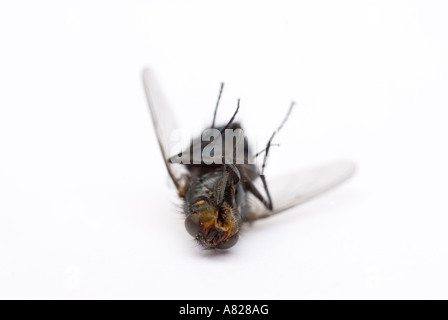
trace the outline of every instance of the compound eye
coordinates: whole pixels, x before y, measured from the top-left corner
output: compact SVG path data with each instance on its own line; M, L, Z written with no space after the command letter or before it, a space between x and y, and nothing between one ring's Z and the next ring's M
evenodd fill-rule
M234 235L225 242L221 243L218 245L217 246L218 249L227 249L234 246L238 241L239 237L238 233Z
M196 238L199 232L200 228L200 219L198 214L197 213L193 213L189 215L188 215L185 221L185 227L187 231L192 237Z

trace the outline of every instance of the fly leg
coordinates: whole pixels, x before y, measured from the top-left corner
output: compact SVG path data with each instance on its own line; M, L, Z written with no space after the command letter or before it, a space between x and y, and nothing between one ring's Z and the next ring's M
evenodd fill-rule
M253 162L255 158L257 158L262 154L266 152L267 148L265 148L263 149L256 154L251 157L251 162L249 163L252 163ZM275 146L279 147L281 145L279 144L273 144L269 145L272 147Z
M213 120L211 128L215 128L215 124L217 113L218 108L221 97L223 91L224 85L223 81L221 84L221 85L218 98L215 109L214 114Z
M212 129L215 128L216 118L219 105L220 101L224 86L224 85L223 81L221 84L217 102L215 107L213 119L211 127ZM238 99L237 109L228 123L224 128L220 130L221 134L227 129L231 126L239 110L240 106L240 99Z
M273 206L272 201L269 190L264 173L264 172L266 165L267 160L271 146L273 146L272 142L275 136L282 128L286 122L290 115L295 103L293 102L292 102L286 116L278 128L273 133L267 144L266 148L262 151L256 154L256 158L258 156L264 151L264 158L261 171L260 178L263 184L264 189L267 197L267 203L264 199L262 200L254 193L255 196L260 199L267 208L272 211L273 210Z
M264 171L266 164L267 159L271 146L273 146L272 142L275 136L282 128L288 119L295 104L295 102L292 102L286 116L278 128L273 133L267 144L266 148L264 150L264 158L262 166L261 175L262 176L264 175ZM257 156L263 152L263 150L256 155Z
M262 202L265 207L272 211L273 210L273 206L272 202L267 186L266 182L263 175L262 179L264 187L265 188L268 199L266 200L253 183L249 180L243 181L243 184L246 190L252 193L258 200Z
M237 115L240 108L240 100L239 98L237 102L237 106L236 110L227 125L220 130L220 133L223 134L223 132L231 126L236 116Z

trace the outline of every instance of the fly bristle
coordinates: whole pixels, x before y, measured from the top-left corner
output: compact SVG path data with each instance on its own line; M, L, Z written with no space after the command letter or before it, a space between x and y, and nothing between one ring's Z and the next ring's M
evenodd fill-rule
M200 239L199 236L194 239L198 245L199 246L201 246L203 250L207 250L214 249L214 248L209 246Z

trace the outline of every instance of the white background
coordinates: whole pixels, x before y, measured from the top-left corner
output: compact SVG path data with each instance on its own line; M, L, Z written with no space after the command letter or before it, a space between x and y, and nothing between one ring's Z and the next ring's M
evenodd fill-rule
M0 6L0 298L142 298L159 299L448 298L447 111L448 5L443 1L389 1L91 1L39 1L2 2ZM196 129L210 122L221 80L227 82L219 115L222 121L229 119L240 96L243 105L238 119L262 142L282 119L292 98L298 105L277 141L282 145L274 149L266 173L270 176L342 157L356 160L359 172L350 182L320 198L275 217L246 226L238 245L223 253L200 249L185 231L174 189L170 186L154 134L141 83L141 70L150 65L157 73L179 121Z

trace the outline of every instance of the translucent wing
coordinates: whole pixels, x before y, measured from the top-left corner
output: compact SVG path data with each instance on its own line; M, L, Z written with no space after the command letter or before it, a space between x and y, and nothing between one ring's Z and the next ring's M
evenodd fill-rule
M330 164L319 166L306 170L286 175L271 181L268 178L268 187L272 196L274 209L270 211L259 201L254 197L250 195L249 204L249 208L245 218L246 221L252 221L268 217L284 211L303 203L339 185L351 177L355 171L355 166L353 162L347 161L339 161Z
M164 97L153 71L149 69L145 69L143 73L143 81L148 104L151 114L155 131L163 158L164 161L169 174L180 194L181 194L185 187L189 182L189 176L186 170L182 170L183 165L173 164L168 161L170 149L169 138L171 133L178 128L175 118Z

